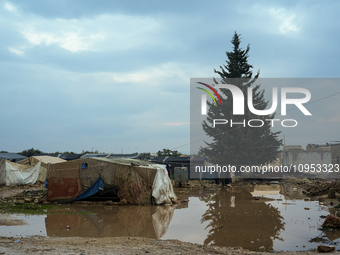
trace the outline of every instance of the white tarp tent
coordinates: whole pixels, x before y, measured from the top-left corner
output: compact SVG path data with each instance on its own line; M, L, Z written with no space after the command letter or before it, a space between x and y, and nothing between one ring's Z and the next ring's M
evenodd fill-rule
M172 204L172 201L177 200L177 198L174 192L173 187L167 173L166 166L164 165L157 164L153 164L152 167L156 167L158 169L157 170L153 184L152 191L152 196L154 197L156 204Z
M0 184L8 186L13 185L33 184L38 180L41 166L41 161L40 161L35 165L31 166L23 165L8 161L8 160L4 159L0 161Z
M41 161L41 165L39 171L39 176L37 181L45 182L47 173L47 168L48 164L53 164L57 163L66 162L66 160L59 158L51 156L32 156L30 157L25 159L18 162L16 163L23 165L29 166L33 166L37 164L40 160Z

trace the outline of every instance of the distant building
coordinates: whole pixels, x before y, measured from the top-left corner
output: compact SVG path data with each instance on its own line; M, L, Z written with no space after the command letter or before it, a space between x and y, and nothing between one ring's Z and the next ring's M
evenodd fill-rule
M320 150L311 151L303 150L291 150L289 151L283 152L281 162L286 165L290 165L315 164L330 164L331 162L331 153L330 151Z
M303 150L301 145L285 145L287 146L283 146L283 150L285 151L296 150Z
M340 142L335 142L337 143L331 144L331 160L332 158L331 162L333 165L336 164L340 164Z
M306 146L306 150L302 149L302 145L294 145L284 146L283 150L280 154L280 158L281 162L285 165L289 165L310 164L330 164L332 156L331 155L331 149L330 144L324 144L326 145L309 144ZM340 153L340 147L339 150Z
M330 151L331 149L331 147L329 143L324 144L326 145L313 144L309 144L306 146L306 150L309 151L317 151L315 150Z

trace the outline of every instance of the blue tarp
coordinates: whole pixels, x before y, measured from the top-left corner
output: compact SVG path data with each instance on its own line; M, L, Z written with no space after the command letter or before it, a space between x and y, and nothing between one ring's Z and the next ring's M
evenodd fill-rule
M77 197L72 201L76 201L81 200L95 194L100 191L103 190L104 190L105 185L102 179L100 178L98 178L92 185L92 186L87 189L83 192Z

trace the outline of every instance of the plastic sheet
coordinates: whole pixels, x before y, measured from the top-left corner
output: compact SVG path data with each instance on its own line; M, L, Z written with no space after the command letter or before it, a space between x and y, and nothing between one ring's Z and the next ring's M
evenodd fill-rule
M152 191L152 196L154 197L156 204L172 204L172 201L178 200L174 192L173 187L167 173L166 166L164 165L154 164L150 166L155 168L156 166L157 170L153 184Z
M7 160L2 160L0 164L0 184L5 184L6 186L15 185L34 184L38 179L40 171L41 165L41 161L39 161L36 165L32 166L27 166L14 163Z

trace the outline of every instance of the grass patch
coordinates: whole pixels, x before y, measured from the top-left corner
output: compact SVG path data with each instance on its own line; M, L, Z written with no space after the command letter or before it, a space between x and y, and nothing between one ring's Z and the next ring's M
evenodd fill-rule
M51 205L47 205L27 204L18 204L14 205L10 203L0 203L0 212L3 213L22 214L46 214L47 210L48 210L54 207Z
M16 205L9 203L0 203L0 213L19 214L33 214L37 215L56 214L63 214L67 215L72 214L82 214L89 215L98 214L96 213L84 211L82 212L68 211L59 207L55 205L51 205L29 204L14 204Z

